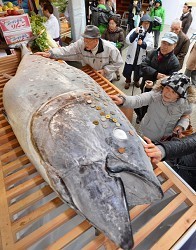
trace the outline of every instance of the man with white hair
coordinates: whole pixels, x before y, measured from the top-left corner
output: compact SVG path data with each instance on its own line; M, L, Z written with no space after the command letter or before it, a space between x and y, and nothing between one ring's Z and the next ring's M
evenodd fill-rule
M186 55L188 51L190 45L190 41L187 35L185 35L182 31L182 21L178 19L176 19L172 22L171 27L171 32L174 32L178 37L178 41L175 48L174 49L174 53L178 59L180 64L181 69L183 67L183 63Z

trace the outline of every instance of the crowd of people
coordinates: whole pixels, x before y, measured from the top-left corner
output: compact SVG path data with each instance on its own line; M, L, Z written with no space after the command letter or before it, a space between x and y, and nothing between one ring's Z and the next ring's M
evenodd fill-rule
M125 87L126 89L130 88L132 73L135 86L141 88L141 94L132 96L123 95L119 96L110 96L117 105L127 107L134 109L137 115L137 123L141 123L141 134L146 137L147 144L145 148L147 155L156 163L163 159L176 158L172 163L174 168L180 168L179 172L192 187L195 188L196 179L195 172L195 151L191 150L195 147L196 141L195 134L189 137L184 140L180 140L168 142L163 142L173 134L180 135L190 126L190 115L192 112L192 104L196 102L196 43L193 47L188 58L186 71L183 73L178 72L183 66L185 56L188 52L190 41L186 34L183 31L185 24L182 19L186 19L190 14L190 6L188 6L189 11L187 15L184 11L187 3L183 9L183 16L179 19L175 19L171 25L171 31L167 32L161 37L160 46L158 46L160 33L164 27L165 12L162 6L161 0L155 0L153 5L149 9L148 14L144 14L141 18L138 25L134 28L133 19L130 31L126 37L124 37L124 32L119 26L119 20L118 16L113 14L108 17L107 24L100 27L98 23L87 25L81 39L65 47L54 48L46 52L37 52L37 54L45 57L57 59L62 59L66 61L79 61L84 65L88 64L111 82L120 79L119 68L124 65L123 74L126 80ZM101 0L92 8L101 8L106 13L116 12L112 5ZM131 1L132 7L132 17L139 14L139 8L138 1ZM121 54L125 42L128 46L125 64L124 63ZM178 149L186 153L180 155L179 151L175 149L176 145L180 145ZM169 150L177 154L170 154ZM185 144L186 148L182 150Z

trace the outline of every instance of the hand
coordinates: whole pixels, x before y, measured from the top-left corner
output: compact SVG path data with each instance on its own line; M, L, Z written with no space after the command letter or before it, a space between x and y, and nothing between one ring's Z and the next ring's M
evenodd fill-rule
M142 40L140 38L138 41L138 45L142 45Z
M181 126L176 126L173 131L174 134L180 135L182 133L183 129Z
M145 82L145 88L148 88L149 89L153 87L153 81L147 80Z
M145 137L144 136L144 140L148 143L144 145L144 149L147 155L147 156L151 158L151 162L156 164L160 162L162 158L162 153L160 149L155 145L153 144L149 138Z
M158 80L163 78L167 76L166 75L161 73L158 73L157 78Z
M118 96L119 95L109 95L111 99L115 102L116 105L120 105L123 104L123 99Z
M135 32L138 33L139 33L139 29L141 28L137 27L136 26Z
M44 57L48 58L52 55L48 52L37 52L33 54L38 55L40 55Z
M103 76L105 76L105 72L104 69L99 70L97 72L101 74Z

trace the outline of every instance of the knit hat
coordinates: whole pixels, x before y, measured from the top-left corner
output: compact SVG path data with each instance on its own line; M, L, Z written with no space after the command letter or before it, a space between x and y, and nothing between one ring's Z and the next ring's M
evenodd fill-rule
M83 34L81 35L85 38L93 38L91 39L95 38L99 38L101 37L100 32L98 28L99 27L97 27L93 25L87 25Z
M187 96L187 88L191 85L189 77L188 77L182 73L174 72L172 75L167 78L163 80L162 79L161 85L164 86L168 86L172 88L181 98L186 98Z
M174 32L166 32L161 39L161 41L165 41L169 43L169 44L173 44L177 43L178 39L177 33L176 35Z
M155 2L153 3L157 4L155 3L160 3L160 5L162 5L162 1L160 0L155 0Z

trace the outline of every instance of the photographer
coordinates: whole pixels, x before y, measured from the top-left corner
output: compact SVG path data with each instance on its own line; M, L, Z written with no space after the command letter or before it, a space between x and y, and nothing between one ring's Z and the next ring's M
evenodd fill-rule
M151 10L150 15L153 21L153 28L152 28L154 35L154 48L157 49L158 47L159 39L161 30L162 32L164 27L165 14L165 10L162 6L162 1L160 0L155 0L155 5Z
M151 31L152 27L151 23L152 21L149 15L145 14L141 19L140 25L141 26L134 29L128 34L126 38L126 42L129 46L128 49L124 68L123 73L123 75L126 79L125 89L129 88L131 84L131 77L133 71L134 73L134 83L136 87L139 87L139 80L140 78L139 71L142 60L146 55L146 50L148 50L152 49L153 45L153 40L152 33Z

